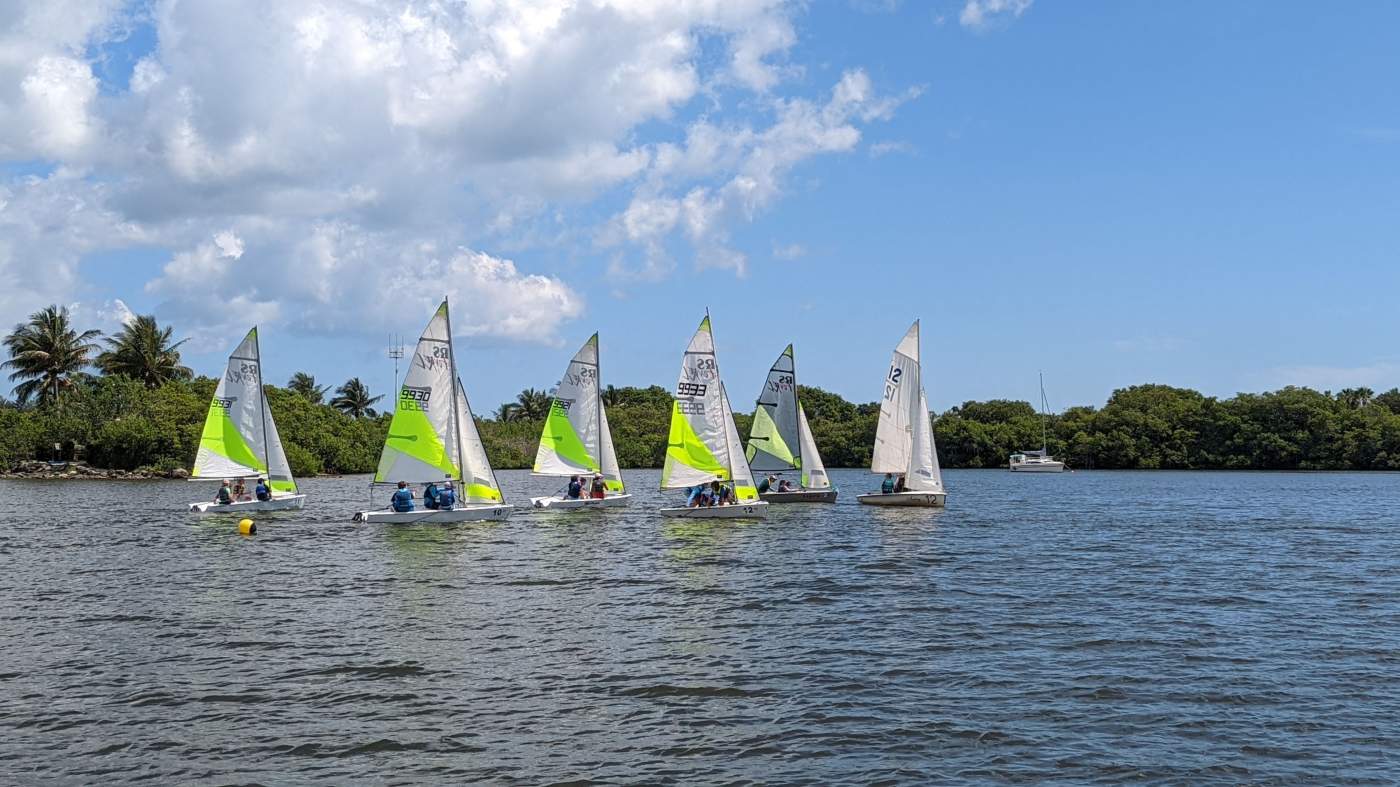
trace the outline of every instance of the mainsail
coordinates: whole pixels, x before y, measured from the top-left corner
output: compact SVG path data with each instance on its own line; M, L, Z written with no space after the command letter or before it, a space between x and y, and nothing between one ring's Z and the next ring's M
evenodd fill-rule
M737 499L748 500L758 497L742 453L742 446L727 398L721 385L710 321L706 316L687 347L676 388L667 449L661 479L661 489L677 489L717 480L734 480Z
M535 475L568 476L601 472L609 489L616 492L622 492L621 478L600 395L598 334L595 333L575 355L558 385L542 433L533 469Z
M758 472L779 472L801 470L801 486L810 489L824 489L830 486L799 399L795 370L793 346L789 344L773 365L757 401L746 457L752 470Z
M885 382L885 388L878 420L871 470L875 473L892 473L906 475L905 488L911 491L942 492L943 488L931 427L929 412L921 378L919 323L917 319L896 348Z
M266 476L272 489L277 492L295 493L296 487L262 387L257 329L253 327L233 352L211 400L192 472L194 478L250 478Z

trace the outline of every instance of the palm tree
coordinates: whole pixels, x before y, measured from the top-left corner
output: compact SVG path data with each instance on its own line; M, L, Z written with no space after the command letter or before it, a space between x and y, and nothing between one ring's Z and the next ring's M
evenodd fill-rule
M517 416L523 420L537 420L545 418L548 414L552 401L552 397L548 392L527 388L520 393L517 398Z
M0 366L14 370L10 377L10 381L21 381L13 390L17 404L23 405L35 398L43 405L58 402L61 393L70 389L85 375L83 371L91 362L91 355L97 348L94 341L101 331L89 330L79 333L72 328L68 308L52 305L31 315L27 323L20 324L2 341L11 358Z
M1336 394L1336 399L1349 409L1361 409L1367 406L1373 401L1375 394L1373 390L1367 387L1347 388L1340 391Z
M287 386L290 390L300 395L314 404L323 404L325 393L330 389L330 385L318 386L313 375L302 372L296 372L290 379Z
M504 403L498 407L494 413L494 420L501 422L509 422L517 420L519 416L519 405L512 403Z
M190 379L193 375L189 368L181 365L179 348L185 341L172 342L173 328L159 328L154 315L140 315L129 322L115 335L106 339L108 349L96 357L96 365L104 374L124 376L141 382L148 388L157 388L169 381Z
M374 418L377 414L372 406L383 398L383 396L370 397L369 389L356 377L350 379L335 391L336 395L330 402L331 406L354 418L368 417Z
M601 393L601 398L604 405L609 408L618 406L622 398L621 391L610 383Z

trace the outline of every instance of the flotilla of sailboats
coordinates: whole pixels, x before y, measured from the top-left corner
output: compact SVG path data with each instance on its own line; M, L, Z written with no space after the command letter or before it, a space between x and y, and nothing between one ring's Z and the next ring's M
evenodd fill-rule
M190 504L189 511L197 513L236 513L301 509L307 496L299 494L262 386L261 361L257 327L253 327L229 357L224 374L219 380L210 403L191 475L191 480L262 481L270 493L262 501L250 494L244 500L229 490L226 503L215 500Z
M717 359L711 321L707 312L685 350L675 390L660 490L687 490L685 504L660 508L663 517L763 518L770 503L835 502L837 496L817 450L799 393L793 344L788 345L773 364L758 397L747 446L741 441ZM402 384L371 489L398 487L385 507L355 513L354 522L394 524L445 523L507 519L515 508L506 502L484 448L456 364L448 302L444 299L421 335ZM214 500L189 504L194 513L295 510L304 506L263 389L257 327L253 327L231 355L210 403L191 480L258 481L260 497L219 493ZM595 332L574 355L555 390L538 445L533 475L580 480L569 492L531 498L534 508L575 510L627 507L633 496L625 490L601 392L599 337ZM897 346L885 377L870 470L884 477L880 492L856 495L858 502L869 505L943 507L946 499L925 390L919 323L916 319ZM1017 471L1060 472L1065 466L1047 454L1044 422L1041 450L1013 454L1009 467ZM1048 409L1041 380L1042 420ZM755 486L754 473L765 477Z
M556 390L543 429L533 469L534 475L590 479L599 479L602 496L592 497L585 487L576 498L564 494L532 498L533 507L555 509L614 508L628 506L632 496L625 491L600 390L599 334L595 333L574 356Z
M760 499L773 503L810 502L830 503L836 500L837 492L827 476L801 404L797 385L793 345L789 344L772 366L757 401L746 456L750 469L757 474L771 474L759 495ZM799 472L799 485L791 489L784 488L778 480L783 473Z

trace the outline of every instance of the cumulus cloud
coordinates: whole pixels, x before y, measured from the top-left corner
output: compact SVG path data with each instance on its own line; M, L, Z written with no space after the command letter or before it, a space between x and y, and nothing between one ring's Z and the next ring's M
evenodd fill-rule
M886 117L905 96L881 97L862 70L849 71L818 100L781 94L804 71L788 61L802 5L780 0L641 2L634 0L485 0L468 4L413 0L388 5L349 0L251 0L247 3L96 0L27 0L0 6L0 162L40 163L47 176L0 183L0 303L0 319L10 319L81 290L77 265L90 253L138 245L168 250L164 268L145 288L198 341L225 331L224 319L278 321L310 330L368 332L401 325L409 306L385 307L384 287L430 309L436 288L406 285L432 280L473 309L455 324L461 333L552 343L562 322L581 316L585 301L554 278L527 272L494 251L594 238L620 277L664 277L681 254L698 265L745 271L748 256L729 241L732 225L753 220L782 196L788 172L812 156L854 150L864 125ZM136 25L150 25L155 48L138 53L127 84L102 84L90 58ZM220 291L234 308L208 309L210 291ZM22 267L38 259L49 273L36 279Z
M1032 6L1034 0L967 0L959 16L960 25L973 29L984 29L1003 20L1018 18Z

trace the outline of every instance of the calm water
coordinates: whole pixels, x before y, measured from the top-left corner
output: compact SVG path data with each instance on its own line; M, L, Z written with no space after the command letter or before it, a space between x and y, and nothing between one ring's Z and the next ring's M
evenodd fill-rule
M637 507L610 516L523 513L504 523L395 528L347 523L365 499L365 478L307 480L308 510L282 519L263 518L256 538L239 537L230 522L187 518L181 504L214 488L181 482L0 482L0 781L31 784L134 781L223 783L686 782L1138 782L1392 783L1400 768L1400 475L1341 474L1083 473L1046 478L987 471L949 472L950 508L941 512L864 508L853 497L874 483L863 472L835 472L843 497L838 506L778 507L764 523L693 524L657 518L656 472L631 472ZM500 474L509 497L547 491L554 485L515 472Z

